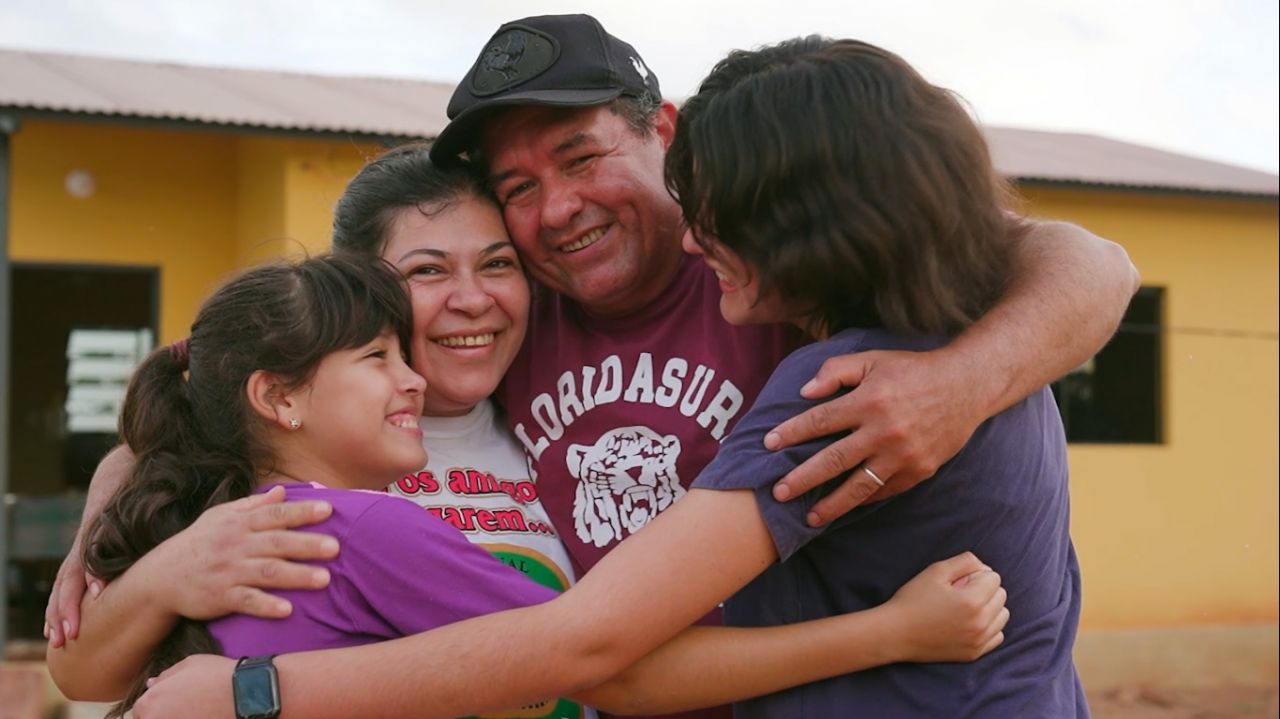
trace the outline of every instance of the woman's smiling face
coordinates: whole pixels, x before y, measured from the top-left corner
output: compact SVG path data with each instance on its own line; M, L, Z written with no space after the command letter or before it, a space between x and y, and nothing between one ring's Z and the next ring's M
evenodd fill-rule
M526 331L530 300L529 287L497 207L489 200L466 195L442 207L402 208L390 224L382 256L408 279L414 318L412 357L413 368L427 379L424 414L431 416L463 415L494 392L521 346Z

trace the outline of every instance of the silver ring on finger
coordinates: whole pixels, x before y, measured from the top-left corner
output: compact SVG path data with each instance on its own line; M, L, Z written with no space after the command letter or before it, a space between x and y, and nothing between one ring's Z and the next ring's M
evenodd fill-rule
M872 479L879 487L884 487L886 482L873 471L867 465L863 464L859 469Z

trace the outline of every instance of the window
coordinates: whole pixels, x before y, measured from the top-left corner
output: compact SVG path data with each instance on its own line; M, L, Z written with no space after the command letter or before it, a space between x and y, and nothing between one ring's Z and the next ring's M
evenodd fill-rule
M101 373L117 352L103 352L103 330L138 333L140 329L153 334L156 326L159 272L153 268L15 262L12 267L11 396L8 411L10 491L20 495L47 495L85 488L100 457L118 442L113 421L88 424L79 416L90 383L102 383ZM131 357L130 367L115 368L119 380L127 376L141 349Z
M1142 287L1131 301L1117 334L1101 351L1083 365L1052 385L1069 442L1158 444L1163 441L1161 396L1161 359L1164 288Z

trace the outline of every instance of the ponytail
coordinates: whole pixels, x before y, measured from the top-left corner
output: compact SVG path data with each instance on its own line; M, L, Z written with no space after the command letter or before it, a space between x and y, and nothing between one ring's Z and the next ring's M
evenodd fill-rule
M223 462L210 461L218 454L201 445L195 430L186 371L188 363L188 339L171 346L155 350L135 371L128 388L120 420L120 435L137 459L131 474L90 526L84 552L84 565L89 573L110 581L120 576L146 553L193 522L207 506L250 493L252 476L237 458L223 456ZM143 674L135 679L122 702L112 708L109 718L123 717L146 689L145 682L190 654L220 652L220 648L203 622L180 619L151 657ZM229 471L210 474L207 469L219 464Z

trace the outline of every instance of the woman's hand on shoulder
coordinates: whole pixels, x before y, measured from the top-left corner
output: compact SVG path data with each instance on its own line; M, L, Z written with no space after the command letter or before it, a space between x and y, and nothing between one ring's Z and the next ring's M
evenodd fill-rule
M1009 612L1005 605L1007 595L998 574L971 553L967 552L931 565L901 587L882 608L895 624L895 630L890 635L899 642L897 654L900 662L954 662L975 660L999 646L1004 640L1003 630L1009 619Z
M60 566L50 593L45 614L44 635L52 648L60 648L68 641L78 638L80 619L80 606L86 592L96 599L105 586L104 582L85 571L83 563L81 538L78 534L67 556Z
M333 511L328 502L314 501L284 502L285 492L279 486L266 493L254 495L207 509L191 526L164 542L139 562L158 587L159 600L175 614L193 619L210 619L238 612L272 619L288 616L293 606L285 599L268 594L264 589L319 589L328 586L329 574L324 568L295 563L299 561L329 559L339 554L338 542L331 536L290 530L325 520Z

